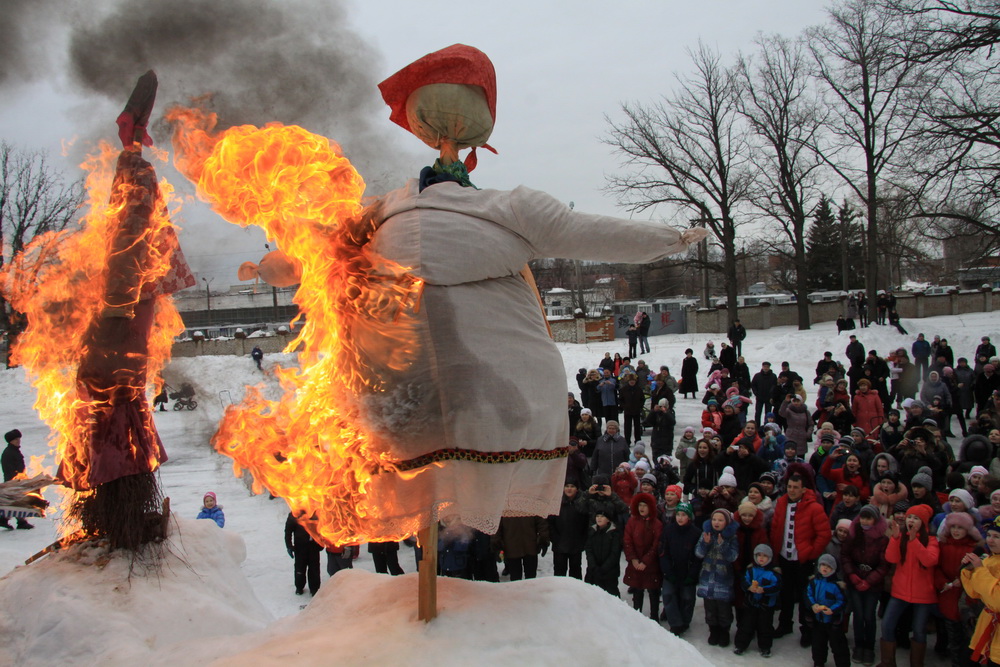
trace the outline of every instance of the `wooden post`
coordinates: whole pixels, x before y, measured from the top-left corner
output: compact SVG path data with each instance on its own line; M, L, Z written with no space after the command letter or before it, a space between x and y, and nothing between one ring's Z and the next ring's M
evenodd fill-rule
M426 622L433 620L437 615L436 576L438 556L438 522L432 520L432 525L418 532L418 541L422 551L422 558L419 565L418 618Z

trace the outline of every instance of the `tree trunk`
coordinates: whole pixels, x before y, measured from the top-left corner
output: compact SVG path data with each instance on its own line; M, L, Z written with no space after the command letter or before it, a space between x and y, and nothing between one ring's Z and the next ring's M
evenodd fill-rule
M731 321L738 318L738 277L735 246L735 229L730 221L724 221L723 236L724 253L723 272L726 283L728 318Z
M877 198L876 176L870 165L867 173L867 226L866 230L867 244L865 262L865 279L870 312L875 312L877 305L878 275L877 211ZM869 166L871 163L871 158L869 158Z
M798 330L807 330L811 328L808 297L808 265L806 259L804 237L800 230L804 227L804 220L802 224L796 231L795 255L796 277L796 287L795 291L797 303Z

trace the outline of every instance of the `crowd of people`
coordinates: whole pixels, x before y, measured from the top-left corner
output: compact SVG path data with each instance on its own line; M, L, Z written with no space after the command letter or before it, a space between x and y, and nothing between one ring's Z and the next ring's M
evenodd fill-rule
M570 457L562 512L548 523L567 527L572 518L586 516L587 538L574 544L571 559L586 554L586 579L618 596L618 542L626 564L621 581L631 594L633 605L681 636L691 628L696 599L702 597L709 644L746 652L754 641L762 656L770 655L774 639L798 631L801 647L810 647L813 665L824 665L830 652L836 665L875 664L877 638L881 667L895 666L897 647L909 648L910 665L924 665L929 631L934 633L934 650L958 665L1000 661L1000 489L1000 358L986 335L971 359L957 357L944 338L918 335L909 349L898 348L883 358L851 335L841 361L826 351L809 382L785 362L776 374L766 360L752 376L739 347L747 333L735 322L718 353L710 340L699 358L686 349L678 380L665 365L654 371L643 361L605 354L594 369L580 369L577 378L580 400L569 395ZM679 427L675 416L678 399L702 402L701 423ZM552 538L554 553L568 549Z

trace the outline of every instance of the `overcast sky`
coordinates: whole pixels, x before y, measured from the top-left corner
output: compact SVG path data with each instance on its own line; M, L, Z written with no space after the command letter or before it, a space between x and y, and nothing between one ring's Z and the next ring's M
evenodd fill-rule
M232 122L293 121L341 142L376 192L394 187L434 159L434 152L391 122L375 88L378 82L425 53L459 42L478 47L494 61L498 79L497 123L490 143L500 155L479 151L479 166L471 178L480 187L507 189L523 184L575 203L578 210L628 216L603 189L606 175L619 169L615 155L600 139L607 133L606 115L617 119L620 102L653 102L676 86L674 74L690 71L686 49L695 47L699 38L729 57L753 49L752 40L759 31L794 35L825 18L825 4L808 0L707 0L702 3L625 0L612 4L579 0L448 3L351 0L338 3L327 0L188 0L166 3L125 0L80 3L69 0L0 0L7 28L0 27L0 39L19 48L0 46L0 138L23 147L44 149L70 169L81 147L99 136L115 138L115 120L137 76L152 65L161 77L157 111L203 88L232 89L229 110ZM257 261L264 252L262 234L242 230L218 219L197 205L187 205L179 220L185 252L199 275L213 280L213 290L236 282L235 267L245 260ZM146 32L153 47L108 46L133 25ZM59 158L64 142L77 138L67 161ZM645 217L670 218L674 212L657 209ZM163 133L153 135L161 147L169 146ZM161 168L162 175L179 180L169 169ZM314 47L323 57L310 57Z

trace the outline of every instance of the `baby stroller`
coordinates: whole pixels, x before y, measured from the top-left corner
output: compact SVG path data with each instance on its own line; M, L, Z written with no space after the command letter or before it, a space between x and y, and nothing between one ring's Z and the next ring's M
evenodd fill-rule
M189 410L193 410L199 405L194 398L195 392L192 386L188 383L182 383L178 391L169 394L169 398L174 401L173 410L178 411L185 408Z

